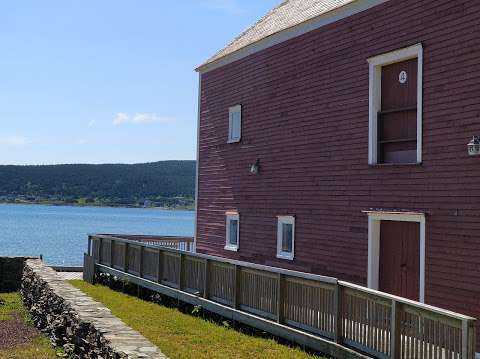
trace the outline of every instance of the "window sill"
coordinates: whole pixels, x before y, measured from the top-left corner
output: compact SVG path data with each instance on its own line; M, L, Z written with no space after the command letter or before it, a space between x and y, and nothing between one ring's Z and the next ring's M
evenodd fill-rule
M292 254L277 254L276 258L280 259L293 261L294 259L294 255Z
M237 139L239 140L229 140L228 139L227 144L240 143L241 141L241 139Z
M230 251L238 252L239 249L238 246L232 246L226 245L224 248L225 250Z
M423 163L421 162L416 162L414 163L385 163L369 164L369 167L375 168L376 167L400 167L411 166L409 167L416 166L422 166Z

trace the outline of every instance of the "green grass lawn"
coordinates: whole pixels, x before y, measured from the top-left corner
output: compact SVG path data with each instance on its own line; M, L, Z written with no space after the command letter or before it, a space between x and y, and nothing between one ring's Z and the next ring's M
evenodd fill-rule
M23 305L19 293L0 293L0 335L18 336L25 333L21 328L17 327L18 332L13 328L6 329L8 325L7 321L12 321L15 315L23 320L22 325L34 326L32 325L28 312ZM30 338L24 343L16 345L7 349L0 349L0 359L45 359L56 358L55 351L51 348L49 339L41 335L37 335ZM3 340L0 337L0 342Z
M11 319L13 313L17 313L21 315L25 320L29 320L28 313L22 304L20 295L16 292L12 293L0 293L0 321L5 321Z
M55 351L51 348L49 339L40 335L39 337L33 339L31 343L18 346L12 349L0 350L0 359L51 359L58 358L55 353Z
M113 314L121 319L128 325L139 332L160 348L164 354L173 359L178 358L236 358L255 359L268 358L291 359L296 358L300 359L315 358L300 350L291 348L279 344L273 340L250 336L191 315L185 314L174 308L169 308L114 291L105 286L89 284L80 280L69 281L95 300L101 302L111 310Z

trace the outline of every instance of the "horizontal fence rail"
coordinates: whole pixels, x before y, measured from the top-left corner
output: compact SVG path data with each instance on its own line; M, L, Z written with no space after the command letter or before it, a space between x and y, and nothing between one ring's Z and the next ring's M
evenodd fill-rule
M101 234L100 236L110 237L115 238L128 240L135 241L154 246L160 246L189 252L193 252L194 238L185 236L160 236L138 235L107 234Z
M333 278L232 260L174 249L156 244L163 241L161 237L155 237L155 244L146 236L92 235L89 239L89 254L95 263L209 300L271 321L328 339L334 343L344 345L377 358L408 359L475 359L475 339L474 318L369 289Z

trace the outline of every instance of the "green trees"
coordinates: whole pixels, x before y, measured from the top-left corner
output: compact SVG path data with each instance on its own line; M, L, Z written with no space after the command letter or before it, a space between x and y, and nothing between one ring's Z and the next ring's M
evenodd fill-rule
M180 201L182 205L190 205L194 196L195 188L195 161L164 161L151 163L126 165L127 164L113 164L91 165L84 164L64 165L32 166L0 166L0 200L4 201L49 202L59 201L69 203L109 205L144 205L145 201L149 206L164 205L176 206Z

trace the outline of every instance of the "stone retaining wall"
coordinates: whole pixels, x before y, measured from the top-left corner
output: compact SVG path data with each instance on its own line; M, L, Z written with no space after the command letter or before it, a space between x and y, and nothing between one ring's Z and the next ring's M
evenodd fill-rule
M127 326L100 303L94 301L82 292L61 279L54 270L46 266L39 260L28 259L25 263L23 274L21 292L25 303L31 313L34 323L51 337L53 345L64 348L67 355L73 358L161 358L166 359L159 349L138 333Z

